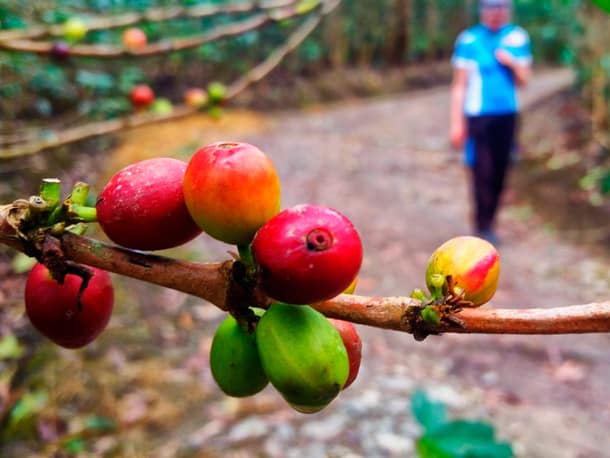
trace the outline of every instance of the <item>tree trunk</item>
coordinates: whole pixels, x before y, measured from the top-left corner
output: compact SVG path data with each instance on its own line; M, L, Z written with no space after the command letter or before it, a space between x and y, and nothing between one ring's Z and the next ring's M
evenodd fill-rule
M409 28L411 11L411 0L394 0L391 10L392 12L390 33L388 34L387 49L387 59L390 65L401 65L406 62L410 45L410 32Z

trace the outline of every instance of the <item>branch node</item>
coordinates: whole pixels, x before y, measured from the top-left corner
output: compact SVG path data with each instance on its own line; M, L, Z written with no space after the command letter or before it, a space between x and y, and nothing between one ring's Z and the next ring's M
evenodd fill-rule
M60 239L48 233L40 231L31 243L31 248L37 251L36 258L48 268L51 275L58 283L62 284L65 280L66 275L71 274L79 276L82 280L78 293L77 299L78 311L82 311L82 297L94 273L91 268L67 259L62 248Z

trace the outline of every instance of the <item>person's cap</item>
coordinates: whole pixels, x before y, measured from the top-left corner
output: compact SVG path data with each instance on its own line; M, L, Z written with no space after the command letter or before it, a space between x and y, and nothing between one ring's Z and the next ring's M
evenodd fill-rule
M512 1L510 0L480 0L479 4L480 8L508 8L512 6Z

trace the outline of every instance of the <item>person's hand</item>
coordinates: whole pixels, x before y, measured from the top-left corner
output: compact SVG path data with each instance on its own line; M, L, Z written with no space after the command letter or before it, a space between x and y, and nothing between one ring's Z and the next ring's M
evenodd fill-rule
M529 64L522 64L508 51L505 49L499 48L495 50L495 56L499 63L509 68L512 72L515 78L517 86L524 86L528 82L531 73L530 69Z
M495 56L499 63L506 66L510 68L513 68L515 64L515 59L513 55L508 51L504 49L500 48L499 48L495 50Z
M457 123L452 123L450 127L450 143L453 148L457 149L461 149L464 145L466 138L466 131L465 126L463 122Z

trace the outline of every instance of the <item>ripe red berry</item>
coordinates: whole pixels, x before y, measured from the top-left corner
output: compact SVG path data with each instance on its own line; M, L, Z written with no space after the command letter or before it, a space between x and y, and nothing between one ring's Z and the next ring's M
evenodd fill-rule
M178 246L192 239L201 232L189 214L184 201L183 188L183 180L187 164L183 161L171 158L154 158L129 165L115 174L110 180L99 195L97 205L97 219L105 233L113 242L129 248L143 250L159 250Z
M358 233L350 221L343 215L336 211L326 207L303 204L280 212L261 227L255 236L252 245L252 252L260 272L261 287L266 294L279 301L294 304L308 304L332 298L343 292L357 276L362 260L362 245Z
M141 108L149 106L154 101L155 97L153 90L149 86L145 85L137 85L132 89L130 93L130 97L132 104L136 107Z
M50 53L53 58L59 61L63 61L67 60L70 56L70 47L67 43L62 41L57 42L53 43Z
M33 326L42 334L57 344L63 347L73 349L82 347L93 341L105 328L109 321L113 307L114 295L111 280L108 273L99 269L89 267L94 273L83 293L80 311L78 305L78 294L82 281L78 275L67 274L62 285L58 283L43 264L37 263L30 272L26 283L25 294L25 305L26 313Z
M349 374L346 382L342 389L345 389L351 385L356 378L358 374L361 362L362 342L354 324L348 321L330 318L327 318L339 332L340 335L346 348L349 361Z

